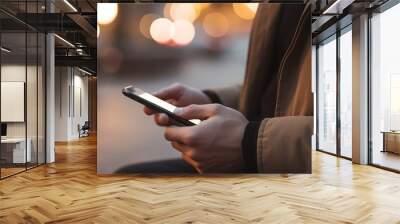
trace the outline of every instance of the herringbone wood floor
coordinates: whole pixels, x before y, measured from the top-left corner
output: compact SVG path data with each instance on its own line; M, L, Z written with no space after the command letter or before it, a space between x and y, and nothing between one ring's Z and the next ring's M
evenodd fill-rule
M96 176L96 142L94 138L87 138L80 141L57 145L57 163L40 167L7 179L0 181L0 223L174 223L340 223L400 223L400 175L367 166L353 165L348 161L318 152L313 153L313 175L234 175L200 176L136 176L132 177L120 176Z

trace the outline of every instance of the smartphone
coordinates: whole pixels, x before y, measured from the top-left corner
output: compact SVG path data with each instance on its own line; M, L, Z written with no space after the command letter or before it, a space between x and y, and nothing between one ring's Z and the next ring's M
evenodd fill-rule
M173 105L150 94L138 88L136 88L132 86L128 86L122 89L122 94L129 98L146 106L160 113L164 113L168 115L173 121L173 123L179 126L192 126L196 125L200 123L200 120L196 119L188 120L178 116L174 114L174 112L176 108L177 107Z

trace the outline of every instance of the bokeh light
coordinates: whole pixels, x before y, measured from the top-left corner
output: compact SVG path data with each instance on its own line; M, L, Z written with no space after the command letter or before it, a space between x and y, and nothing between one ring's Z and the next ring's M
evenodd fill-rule
M166 3L163 9L163 13L164 17L170 17L170 10L173 3Z
M222 37L227 34L227 33L229 29L229 24L228 20L223 14L214 12L206 15L203 22L203 26L204 30L209 36L217 38Z
M258 7L258 3L233 3L233 11L241 18L246 20L250 20L254 18Z
M174 26L171 20L170 20L166 18L158 18L151 23L150 30L150 34L153 40L154 40L159 43L165 44L171 40L174 34Z
M97 38L99 38L100 34L100 27L97 23Z
M97 20L99 24L104 25L110 24L110 23L114 21L114 20L118 14L118 4L114 3L99 3L97 6Z
M259 3L244 3L253 13L257 13L256 12L258 8Z
M139 25L139 29L143 36L149 39L151 39L151 36L149 28L154 20L155 20L159 17L155 14L145 14L141 19Z
M173 22L174 28L174 33L172 39L176 45L182 46L187 45L193 41L195 34L195 30L194 26L191 22L184 20L177 20Z
M160 44L171 46L185 46L189 44L194 40L196 33L196 24L201 24L204 32L209 36L215 38L219 38L239 32L236 28L231 30L231 26L232 26L242 22L235 18L237 13L240 18L248 20L254 18L258 7L258 3L244 3L224 4L222 10L218 11L211 3L166 3L163 9L163 15L151 14L146 14L142 16L139 22L139 29L141 34L146 38L151 39Z
M209 7L210 3L193 3L194 8L196 12L197 18L199 18L202 12L206 10Z
M195 4L191 3L171 3L169 10L169 15L172 19L173 20L186 20L192 22L197 18L200 12L201 11L197 11L195 7Z
M201 10L203 10L207 9L210 5L212 3L196 3L196 5L201 7Z

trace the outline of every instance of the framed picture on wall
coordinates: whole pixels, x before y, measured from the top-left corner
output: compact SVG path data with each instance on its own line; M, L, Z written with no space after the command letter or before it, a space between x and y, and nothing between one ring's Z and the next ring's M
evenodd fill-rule
M5 82L1 82L1 122L24 122L24 115L25 109L24 111L25 93L25 82L19 82L17 81L13 82L9 82L3 81Z

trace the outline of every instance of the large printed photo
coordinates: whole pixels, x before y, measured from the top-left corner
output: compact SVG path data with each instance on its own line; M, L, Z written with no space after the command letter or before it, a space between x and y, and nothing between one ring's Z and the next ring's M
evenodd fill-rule
M176 173L311 173L311 138L313 131L313 99L311 89L311 7L301 4L241 3L174 3L128 4L98 3L98 157L97 169L99 174Z

